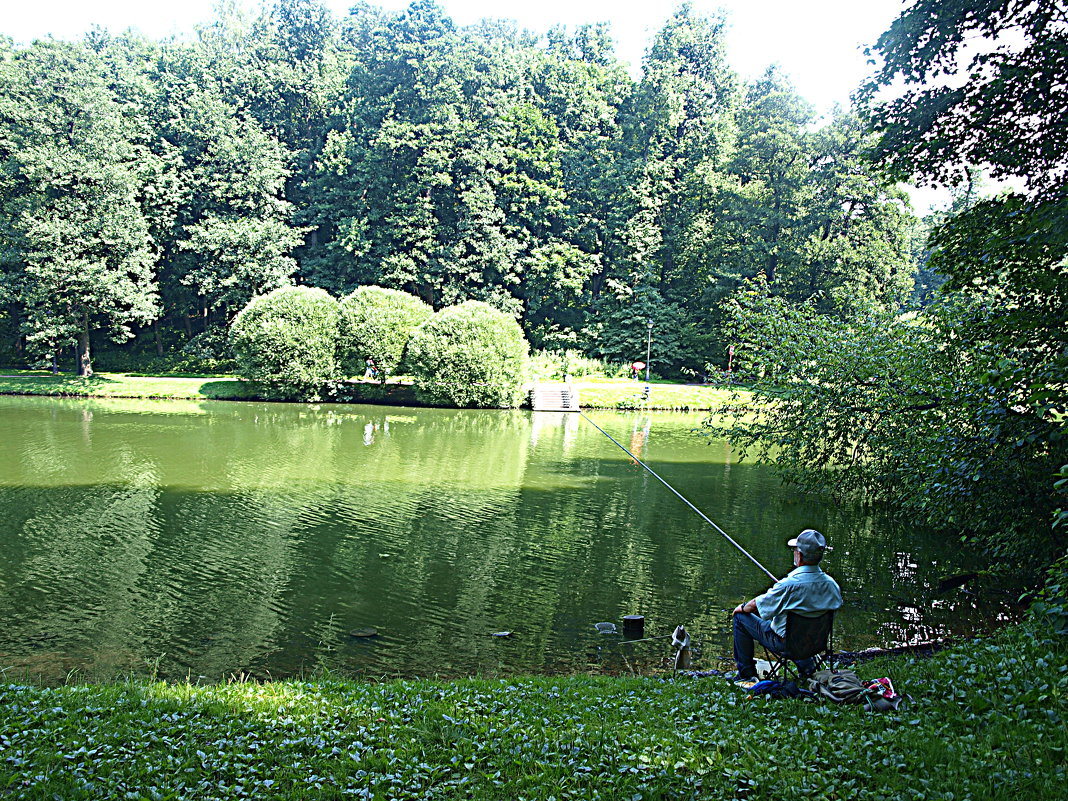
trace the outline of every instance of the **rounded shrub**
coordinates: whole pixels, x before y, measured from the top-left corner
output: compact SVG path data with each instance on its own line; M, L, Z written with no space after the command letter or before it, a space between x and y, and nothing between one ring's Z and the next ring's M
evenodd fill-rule
M482 302L470 301L441 310L413 332L409 340L406 361L415 379L417 395L422 401L436 405L450 405L459 407L506 408L518 406L521 399L528 345L519 325L512 317Z
M411 332L433 315L433 308L413 295L401 291L374 286L364 286L358 288L339 302L341 315L340 334L340 352L344 374L350 376L362 373L368 358L373 359L383 378L397 371Z
M239 376L271 386L284 397L310 400L318 398L324 384L339 377L338 344L340 314L337 301L323 289L300 286L281 288L254 299L237 315L230 327L230 343Z

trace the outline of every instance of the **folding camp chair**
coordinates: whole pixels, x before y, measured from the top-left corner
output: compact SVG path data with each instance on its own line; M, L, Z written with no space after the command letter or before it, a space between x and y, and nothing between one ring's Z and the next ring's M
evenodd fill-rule
M792 612L787 613L786 632L782 654L778 654L765 649L771 668L763 678L774 678L778 673L784 680L792 674L795 679L803 678L795 661L816 657L822 662L824 667L830 667L832 659L831 637L833 626L834 611L828 611L817 617L809 617Z

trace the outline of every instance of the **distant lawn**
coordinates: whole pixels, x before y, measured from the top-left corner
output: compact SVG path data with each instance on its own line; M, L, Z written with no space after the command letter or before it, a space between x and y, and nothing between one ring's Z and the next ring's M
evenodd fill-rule
M706 410L727 400L731 390L717 386L678 384L654 381L650 385L649 399L642 398L646 382L620 378L605 379L585 378L571 382L580 394L580 406L590 408L692 411L693 410Z
M19 394L60 396L185 399L255 400L258 396L253 386L230 376L144 376L119 373L99 373L87 378L66 374L53 375L45 372L0 370L0 394Z
M187 375L155 376L133 373L98 373L88 378L81 378L69 373L54 375L48 372L0 369L0 394L161 399L270 400L256 386L229 375ZM648 400L641 397L646 383L622 378L585 378L572 383L579 390L581 406L590 408L692 411L708 409L727 399L728 391L721 387L652 382ZM415 397L410 385L402 379L392 380L386 385L356 380L347 386L355 402L373 402L415 406Z

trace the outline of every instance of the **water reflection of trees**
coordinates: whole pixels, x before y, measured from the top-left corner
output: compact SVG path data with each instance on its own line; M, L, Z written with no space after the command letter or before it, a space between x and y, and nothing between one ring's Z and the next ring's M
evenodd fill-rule
M323 665L374 674L581 668L587 649L608 641L593 633L593 623L632 613L646 614L648 634L664 633L682 621L706 640L724 636L727 608L767 587L766 578L638 466L574 414L548 418L526 413L253 404L204 404L181 414L154 415L123 404L116 412L98 403L91 417L75 404L38 405L15 411L0 448L7 470L0 524L16 534L1 574L0 604L13 624L0 643L0 652L26 656L38 634L89 669L119 663L130 668L167 652L162 665L171 675L286 674ZM946 571L930 539L921 532L895 529L853 508L828 506L785 492L765 470L733 462L721 444L711 453L667 417L640 425L646 457L660 473L778 574L790 569L784 540L806 526L821 528L836 547L826 567L841 580L849 603L838 628L848 645L867 645L940 630L971 600L946 599L934 610L915 601ZM357 641L347 631L368 626L380 628L379 638ZM615 423L619 437L635 428L634 420L621 416ZM497 629L517 632L511 639L489 637Z

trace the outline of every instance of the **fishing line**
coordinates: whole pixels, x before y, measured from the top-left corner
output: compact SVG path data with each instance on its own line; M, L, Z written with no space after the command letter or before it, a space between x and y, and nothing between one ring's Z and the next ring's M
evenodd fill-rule
M579 410L578 414L603 434L636 462L664 485L707 523L711 526L775 582L779 579L766 568L744 548L720 527L646 464L607 432L599 426L584 413Z

